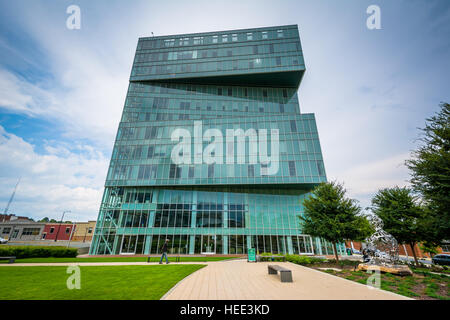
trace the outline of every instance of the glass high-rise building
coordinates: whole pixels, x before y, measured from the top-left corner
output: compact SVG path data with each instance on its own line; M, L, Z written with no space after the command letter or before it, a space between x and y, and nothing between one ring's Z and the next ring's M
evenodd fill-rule
M261 252L307 254L332 254L331 244L304 234L300 228L298 216L302 214L302 202L315 185L327 180L325 172L314 114L301 113L297 93L305 68L297 25L264 28L139 38L123 113L117 134L90 254L158 254L164 240L170 238L169 253L190 254L210 253L221 254L245 254L249 247Z

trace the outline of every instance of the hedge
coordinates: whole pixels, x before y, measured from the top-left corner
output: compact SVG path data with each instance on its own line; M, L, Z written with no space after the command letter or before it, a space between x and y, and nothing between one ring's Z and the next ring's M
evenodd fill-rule
M264 262L265 261L282 261L284 260L284 256L281 254L275 254L264 252L260 254L260 261Z
M287 261L301 265L307 265L311 264L318 263L326 262L326 259L313 257L298 255L286 255L286 259Z
M0 246L0 256L14 256L18 259L27 258L34 258L57 257L77 257L77 248L69 248L57 246L8 246Z
M273 254L264 252L260 254L260 261L283 261L285 257L286 261L287 261L301 265L307 265L316 263L320 263L327 262L327 260L323 258L321 258L299 255L293 255Z

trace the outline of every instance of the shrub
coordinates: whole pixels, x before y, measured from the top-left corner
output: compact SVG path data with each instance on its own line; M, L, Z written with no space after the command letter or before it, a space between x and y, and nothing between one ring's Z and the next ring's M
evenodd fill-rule
M77 257L77 249L73 248L60 247L56 246L0 246L0 256L14 256L18 259L27 258L34 258L57 257Z
M283 261L283 255L281 254L275 254L264 252L260 254L260 261ZM273 259L272 257L273 255Z
M287 261L301 265L307 265L311 264L327 262L327 260L326 259L308 256L300 255L291 255L289 254L285 255L281 254L277 254L267 253L265 252L260 254L260 261L283 261L285 256L286 260Z
M322 263L326 261L325 259L313 257L298 255L286 255L286 259L287 261L301 265L307 265L317 263Z

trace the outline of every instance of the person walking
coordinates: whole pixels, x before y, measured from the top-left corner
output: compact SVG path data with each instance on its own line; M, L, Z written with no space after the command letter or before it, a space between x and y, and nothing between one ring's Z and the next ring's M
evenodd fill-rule
M170 264L169 263L167 255L167 251L169 240L170 239L166 239L164 244L163 245L161 249L162 253L162 254L159 264L162 264L162 261L165 256L166 264Z

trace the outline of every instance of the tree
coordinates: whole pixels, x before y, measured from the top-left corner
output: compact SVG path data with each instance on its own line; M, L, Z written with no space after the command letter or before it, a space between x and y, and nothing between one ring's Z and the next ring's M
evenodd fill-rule
M47 217L45 217L40 220L38 221L41 222L49 222L49 218Z
M442 241L450 238L450 104L446 103L440 103L441 110L438 113L426 120L425 128L421 129L423 136L418 140L423 143L417 150L412 153L412 159L406 161L406 165L412 172L411 182L414 190L420 193L428 206L428 218L430 227L427 241L435 245L439 245Z
M434 257L432 256L438 253L437 245L436 247L433 243L432 243L425 241L420 246L423 252L427 253L431 256L429 257Z
M357 204L356 200L345 198L346 191L342 185L336 182L329 182L318 185L312 192L312 196L303 201L304 211L304 216L299 216L301 227L303 232L312 236L323 238L333 244L336 260L339 261L336 245L336 243L348 240L354 240L358 241L363 240L375 232L366 217L361 214L361 207Z
M414 195L411 189L404 187L396 187L379 190L372 200L372 210L383 222L383 229L395 237L398 243L406 243L411 247L416 265L418 265L417 255L414 248L417 243L426 240L427 235L428 222L426 218L426 208L418 203L418 198Z

